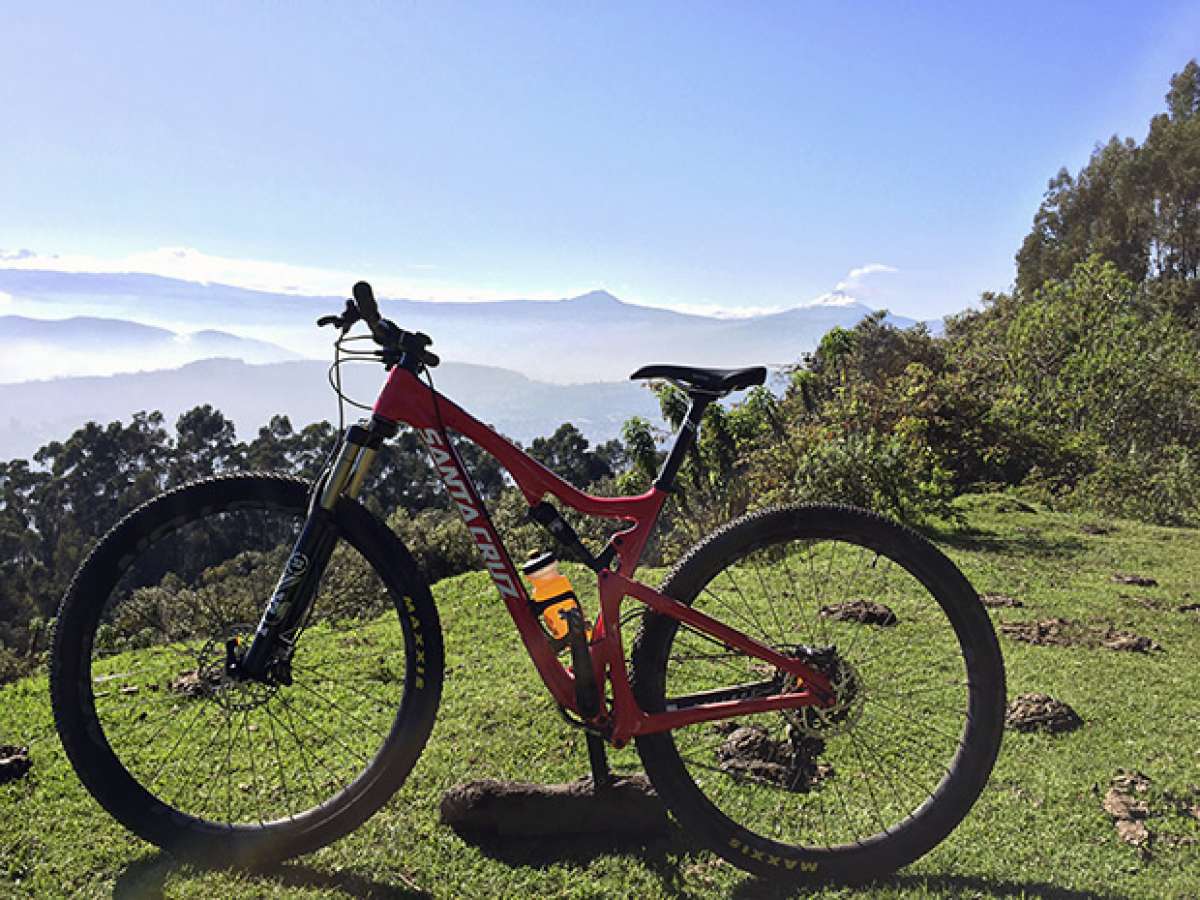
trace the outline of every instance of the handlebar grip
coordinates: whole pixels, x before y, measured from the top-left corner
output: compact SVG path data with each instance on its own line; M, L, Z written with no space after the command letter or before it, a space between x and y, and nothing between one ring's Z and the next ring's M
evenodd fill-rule
M359 311L363 319L373 330L380 320L380 316L377 303L370 285L364 281L360 281L353 286L352 293Z

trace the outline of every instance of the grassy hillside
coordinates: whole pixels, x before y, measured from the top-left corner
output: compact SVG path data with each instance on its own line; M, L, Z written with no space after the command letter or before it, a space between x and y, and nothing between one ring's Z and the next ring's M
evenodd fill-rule
M1200 709L1200 612L1178 609L1200 601L1200 532L1040 512L1008 498L993 495L961 499L969 526L937 538L981 592L1009 595L1025 605L992 612L996 625L1061 617L1077 624L1067 630L1080 646L1034 646L1002 635L1011 695L1042 691L1069 703L1085 721L1081 730L1057 736L1009 733L990 786L966 822L936 851L895 877L862 892L832 887L819 896L1196 897L1200 890L1200 756L1194 729ZM526 844L480 850L438 824L438 798L452 784L483 776L556 782L572 779L587 770L582 739L559 721L485 575L467 575L435 586L447 642L447 676L441 714L426 752L404 789L362 829L336 845L262 875L200 872L179 866L122 830L87 796L65 761L52 727L43 676L0 689L0 744L30 745L33 767L28 776L0 787L0 896L258 897L413 896L453 897L506 896L773 897L776 892L689 845L678 832L652 845L592 849ZM1100 801L1118 769L1141 771L1150 778L1148 828L1154 836L1148 854L1121 843ZM1149 637L1162 648L1147 653L1114 651L1099 644L1108 628ZM639 765L632 749L613 754L614 767L627 772ZM1153 577L1157 586L1136 586L1113 581L1115 573Z

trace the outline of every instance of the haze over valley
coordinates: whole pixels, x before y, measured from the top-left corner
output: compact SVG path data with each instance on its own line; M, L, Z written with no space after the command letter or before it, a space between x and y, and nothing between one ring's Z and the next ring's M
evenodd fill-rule
M341 311L344 297L277 293L149 275L0 269L0 403L6 428L0 438L0 458L30 454L46 440L58 439L85 422L125 419L138 410L161 410L169 421L186 409L208 402L231 418L245 438L277 413L289 415L295 425L336 417L336 404L325 378L334 330L315 327L316 318ZM563 300L427 301L381 298L381 311L402 327L429 333L444 364L433 373L439 389L513 438L526 442L570 420L594 442L612 438L631 414L656 419L657 407L650 393L627 379L632 370L651 362L727 367L766 364L776 370L798 362L832 326L851 326L872 310L845 292L836 291L811 304L773 313L724 318L629 304L602 290ZM371 402L384 374L378 367L357 363L342 369L349 395ZM915 324L911 319L888 317L900 327Z

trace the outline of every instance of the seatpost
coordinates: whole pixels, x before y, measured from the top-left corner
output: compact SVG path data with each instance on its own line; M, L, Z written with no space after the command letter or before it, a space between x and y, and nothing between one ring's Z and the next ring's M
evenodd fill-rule
M701 420L708 405L716 398L716 394L698 391L688 393L690 404L688 411L676 437L675 442L654 484L656 488L668 492L673 491L675 478L688 452L694 444L699 430Z

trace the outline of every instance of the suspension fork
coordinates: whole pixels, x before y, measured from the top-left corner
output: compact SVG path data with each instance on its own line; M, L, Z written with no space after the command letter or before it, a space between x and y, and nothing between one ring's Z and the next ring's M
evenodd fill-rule
M290 661L300 629L307 620L319 584L339 535L334 510L341 496L357 497L370 471L370 467L384 439L395 434L398 426L375 416L370 422L353 425L343 434L333 461L317 480L311 493L306 521L290 553L245 654L239 658L235 638L226 644L226 671L239 678L290 683Z

